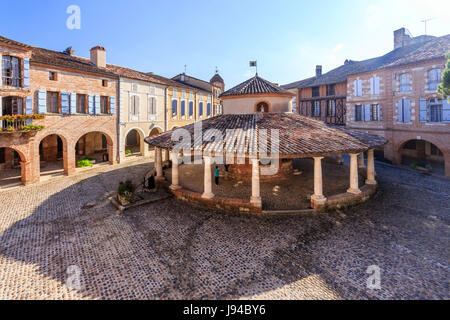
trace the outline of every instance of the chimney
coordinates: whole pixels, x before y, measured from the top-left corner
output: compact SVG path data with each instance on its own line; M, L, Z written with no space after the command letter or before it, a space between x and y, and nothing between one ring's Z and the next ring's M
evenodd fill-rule
M69 47L67 48L62 52L64 53L70 56L71 56L75 55L75 51L71 48L73 47Z
M400 48L406 46L410 44L412 40L412 37L410 33L407 29L403 28L401 28L399 29L394 31L394 49Z
M104 47L96 46L97 47L93 47L90 51L90 59L91 63L98 67L102 68L106 68L106 51Z
M316 68L316 77L318 77L322 75L322 67L321 65L317 65Z

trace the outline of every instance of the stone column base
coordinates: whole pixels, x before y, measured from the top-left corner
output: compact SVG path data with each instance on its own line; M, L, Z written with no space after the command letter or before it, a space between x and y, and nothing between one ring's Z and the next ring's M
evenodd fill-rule
M155 179L155 180L160 182L165 181L166 181L166 178L163 176L158 177L158 175Z
M322 195L321 196L313 195L311 197L311 204L312 208L315 208L320 207L325 205L327 198Z
M347 193L356 194L360 194L361 192L361 190L359 189L353 189L351 188L347 190Z
M377 185L377 181L375 180L370 180L368 179L364 182L368 185Z
M250 202L253 205L258 207L262 207L262 201L261 197L251 197Z
M203 193L202 196L202 198L206 199L210 199L214 198L215 195L212 193Z
M170 188L170 190L178 190L182 188L181 186L177 185L172 185L168 188Z

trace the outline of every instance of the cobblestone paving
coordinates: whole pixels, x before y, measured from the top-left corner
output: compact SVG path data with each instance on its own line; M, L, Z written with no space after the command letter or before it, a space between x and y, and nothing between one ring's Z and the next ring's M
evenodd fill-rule
M378 165L380 191L374 199L358 207L339 212L293 216L254 216L211 211L171 199L119 215L107 201L108 196L112 195L119 181L131 176L137 183L152 164L135 162L118 166L98 168L73 177L67 177L0 193L0 299L228 299L232 298L253 299L422 299L426 298L449 299L449 180ZM381 268L381 290L367 290L367 267L376 264ZM81 269L81 289L69 291L67 268L74 265Z

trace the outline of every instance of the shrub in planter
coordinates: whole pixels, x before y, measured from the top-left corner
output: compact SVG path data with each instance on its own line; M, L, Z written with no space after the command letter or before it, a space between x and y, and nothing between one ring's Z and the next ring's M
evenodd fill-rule
M94 165L87 159L83 159L78 161L77 162L77 167L90 167Z
M120 182L119 185L117 192L117 200L123 205L127 205L134 202L135 200L135 195L134 193L136 188L134 184L130 181L125 181L127 182Z
M132 154L132 150L128 149L125 150L125 155L129 155Z

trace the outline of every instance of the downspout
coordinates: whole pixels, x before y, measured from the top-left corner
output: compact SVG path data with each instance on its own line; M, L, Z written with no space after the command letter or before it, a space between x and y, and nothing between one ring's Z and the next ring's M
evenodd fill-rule
M164 132L168 131L168 117L167 113L168 113L167 107L168 97L168 88L166 85L165 89L164 100Z
M118 76L118 87L116 107L117 111L117 117L118 119L117 124L118 128L117 133L118 131L117 140L117 146L118 151L117 156L117 162L120 163L121 161L120 152L121 154L121 145L120 143L122 134L121 129L121 78L122 77Z

